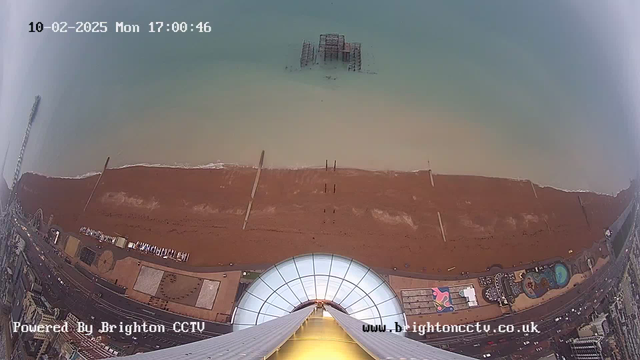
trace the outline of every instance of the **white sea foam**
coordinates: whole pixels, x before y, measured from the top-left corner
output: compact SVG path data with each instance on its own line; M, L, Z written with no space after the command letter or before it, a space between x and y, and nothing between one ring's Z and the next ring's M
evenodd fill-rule
M100 175L100 172L96 172L94 171L86 173L81 175L71 176L53 176L31 171L29 171L24 173L27 173L32 174L40 176L47 178L69 179L82 179L98 175Z
M222 169L226 167L241 167L241 165L232 163L224 163L218 162L216 163L212 163L201 165L177 164L158 164L142 163L125 165L109 168L112 169L121 169L135 167L167 168L193 169Z
M177 164L155 164L145 163L131 164L108 168L111 169L122 169L134 167L165 168L188 169L222 169L230 167L240 167L257 169L257 166L242 165L235 163L229 163L218 162L201 165ZM550 185L537 184L539 183L533 183L541 188L549 188L564 192L575 193L590 193L607 196L616 196L625 189L620 190L614 194L610 194L581 189L566 189ZM52 176L34 172L26 172L48 178L73 179L82 179L101 174L99 172L93 171L81 175L71 176ZM472 176L506 179L514 181L529 182L530 180L521 178L501 177L494 177L478 175L458 174L438 174L434 172L434 175ZM279 168L274 168L262 167L267 169L294 170L317 169L325 168L322 166L313 165L315 166L298 166ZM427 169L415 169L407 172L416 173L430 170ZM356 169L357 170L378 172L386 170L382 170ZM400 173L404 171L387 170ZM329 164L331 168L333 164Z
M111 167L108 169L121 169L135 167L167 168L190 169L221 169L234 167L258 169L258 166L254 165L244 165L236 163L229 163L218 162L202 165L178 164L157 164L143 163L124 165L116 167ZM305 165L295 165L297 166L285 167L276 167L274 168L263 166L263 169L286 170L294 170L317 169L324 168L324 166L312 165L309 166Z
M550 188L561 191L565 192L576 193L591 193L599 195L610 196L616 197L618 194L627 189L622 189L617 192L614 195L595 191L579 189L572 190L560 188L555 186L545 185L541 185L537 184L539 187L544 188Z
M578 189L566 189L550 185L545 185L541 184L531 181L532 183L542 188L549 188L564 192L573 193L591 193L599 195L610 196L616 196L625 189L620 190L614 194L609 194L590 190ZM510 177L495 177L480 175L458 174L440 174L433 172L433 175L443 175L466 176L475 176L501 179L505 179L514 181L527 182L531 182L527 179ZM417 170L413 170L410 172L415 173L423 171L430 171L427 169L419 169Z
M223 163L219 162L217 163L212 163L201 165L173 164L155 164L145 163L131 164L114 167L109 167L110 170L117 169L122 169L134 167L164 168L196 169L222 169L226 167L247 167L258 168L254 166L244 166L233 163ZM102 174L101 172L93 171L80 175L70 176L54 176L32 171L27 171L26 173L37 175L47 178L70 179L82 179Z

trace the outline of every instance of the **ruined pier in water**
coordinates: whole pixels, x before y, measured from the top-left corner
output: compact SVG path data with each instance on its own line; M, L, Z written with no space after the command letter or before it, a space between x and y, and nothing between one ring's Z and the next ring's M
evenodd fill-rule
M349 71L362 71L362 44L357 42L351 43L346 42L345 36L340 34L321 34L319 40L317 50L310 41L303 41L300 59L300 68L308 67L314 64L323 64L329 62L338 61L346 64Z
M304 41L302 47L302 51L300 59L300 68L304 68L315 63L315 47L308 41Z

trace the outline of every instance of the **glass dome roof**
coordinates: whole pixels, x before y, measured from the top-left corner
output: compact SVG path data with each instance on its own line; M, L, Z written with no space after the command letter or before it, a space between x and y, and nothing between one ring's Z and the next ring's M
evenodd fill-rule
M338 305L349 315L366 323L379 325L386 324L388 329L395 328L395 323L406 324L405 317L400 303L395 293L381 277L368 267L352 259L336 255L326 254L308 254L285 260L267 270L250 285L240 300L233 316L233 327L234 331L250 327L289 314L301 305L311 301L324 301Z

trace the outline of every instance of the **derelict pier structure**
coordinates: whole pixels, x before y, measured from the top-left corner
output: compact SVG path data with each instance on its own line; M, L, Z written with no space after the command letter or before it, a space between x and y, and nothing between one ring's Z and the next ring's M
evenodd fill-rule
M329 62L337 61L346 64L349 71L362 71L361 43L354 42L350 43L346 42L344 35L336 34L321 34L319 40L317 50L310 41L303 41L300 63L301 69L316 64L323 64Z
M300 67L303 68L314 64L315 62L315 46L313 46L311 42L307 41L304 41L302 47L302 51L300 59Z

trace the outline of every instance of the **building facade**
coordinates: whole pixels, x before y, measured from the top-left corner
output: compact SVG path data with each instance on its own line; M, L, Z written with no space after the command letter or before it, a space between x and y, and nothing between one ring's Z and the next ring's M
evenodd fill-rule
M604 360L603 350L602 346L603 338L602 336L590 336L592 337L587 337L575 339L570 340L570 343L572 354L575 360Z

